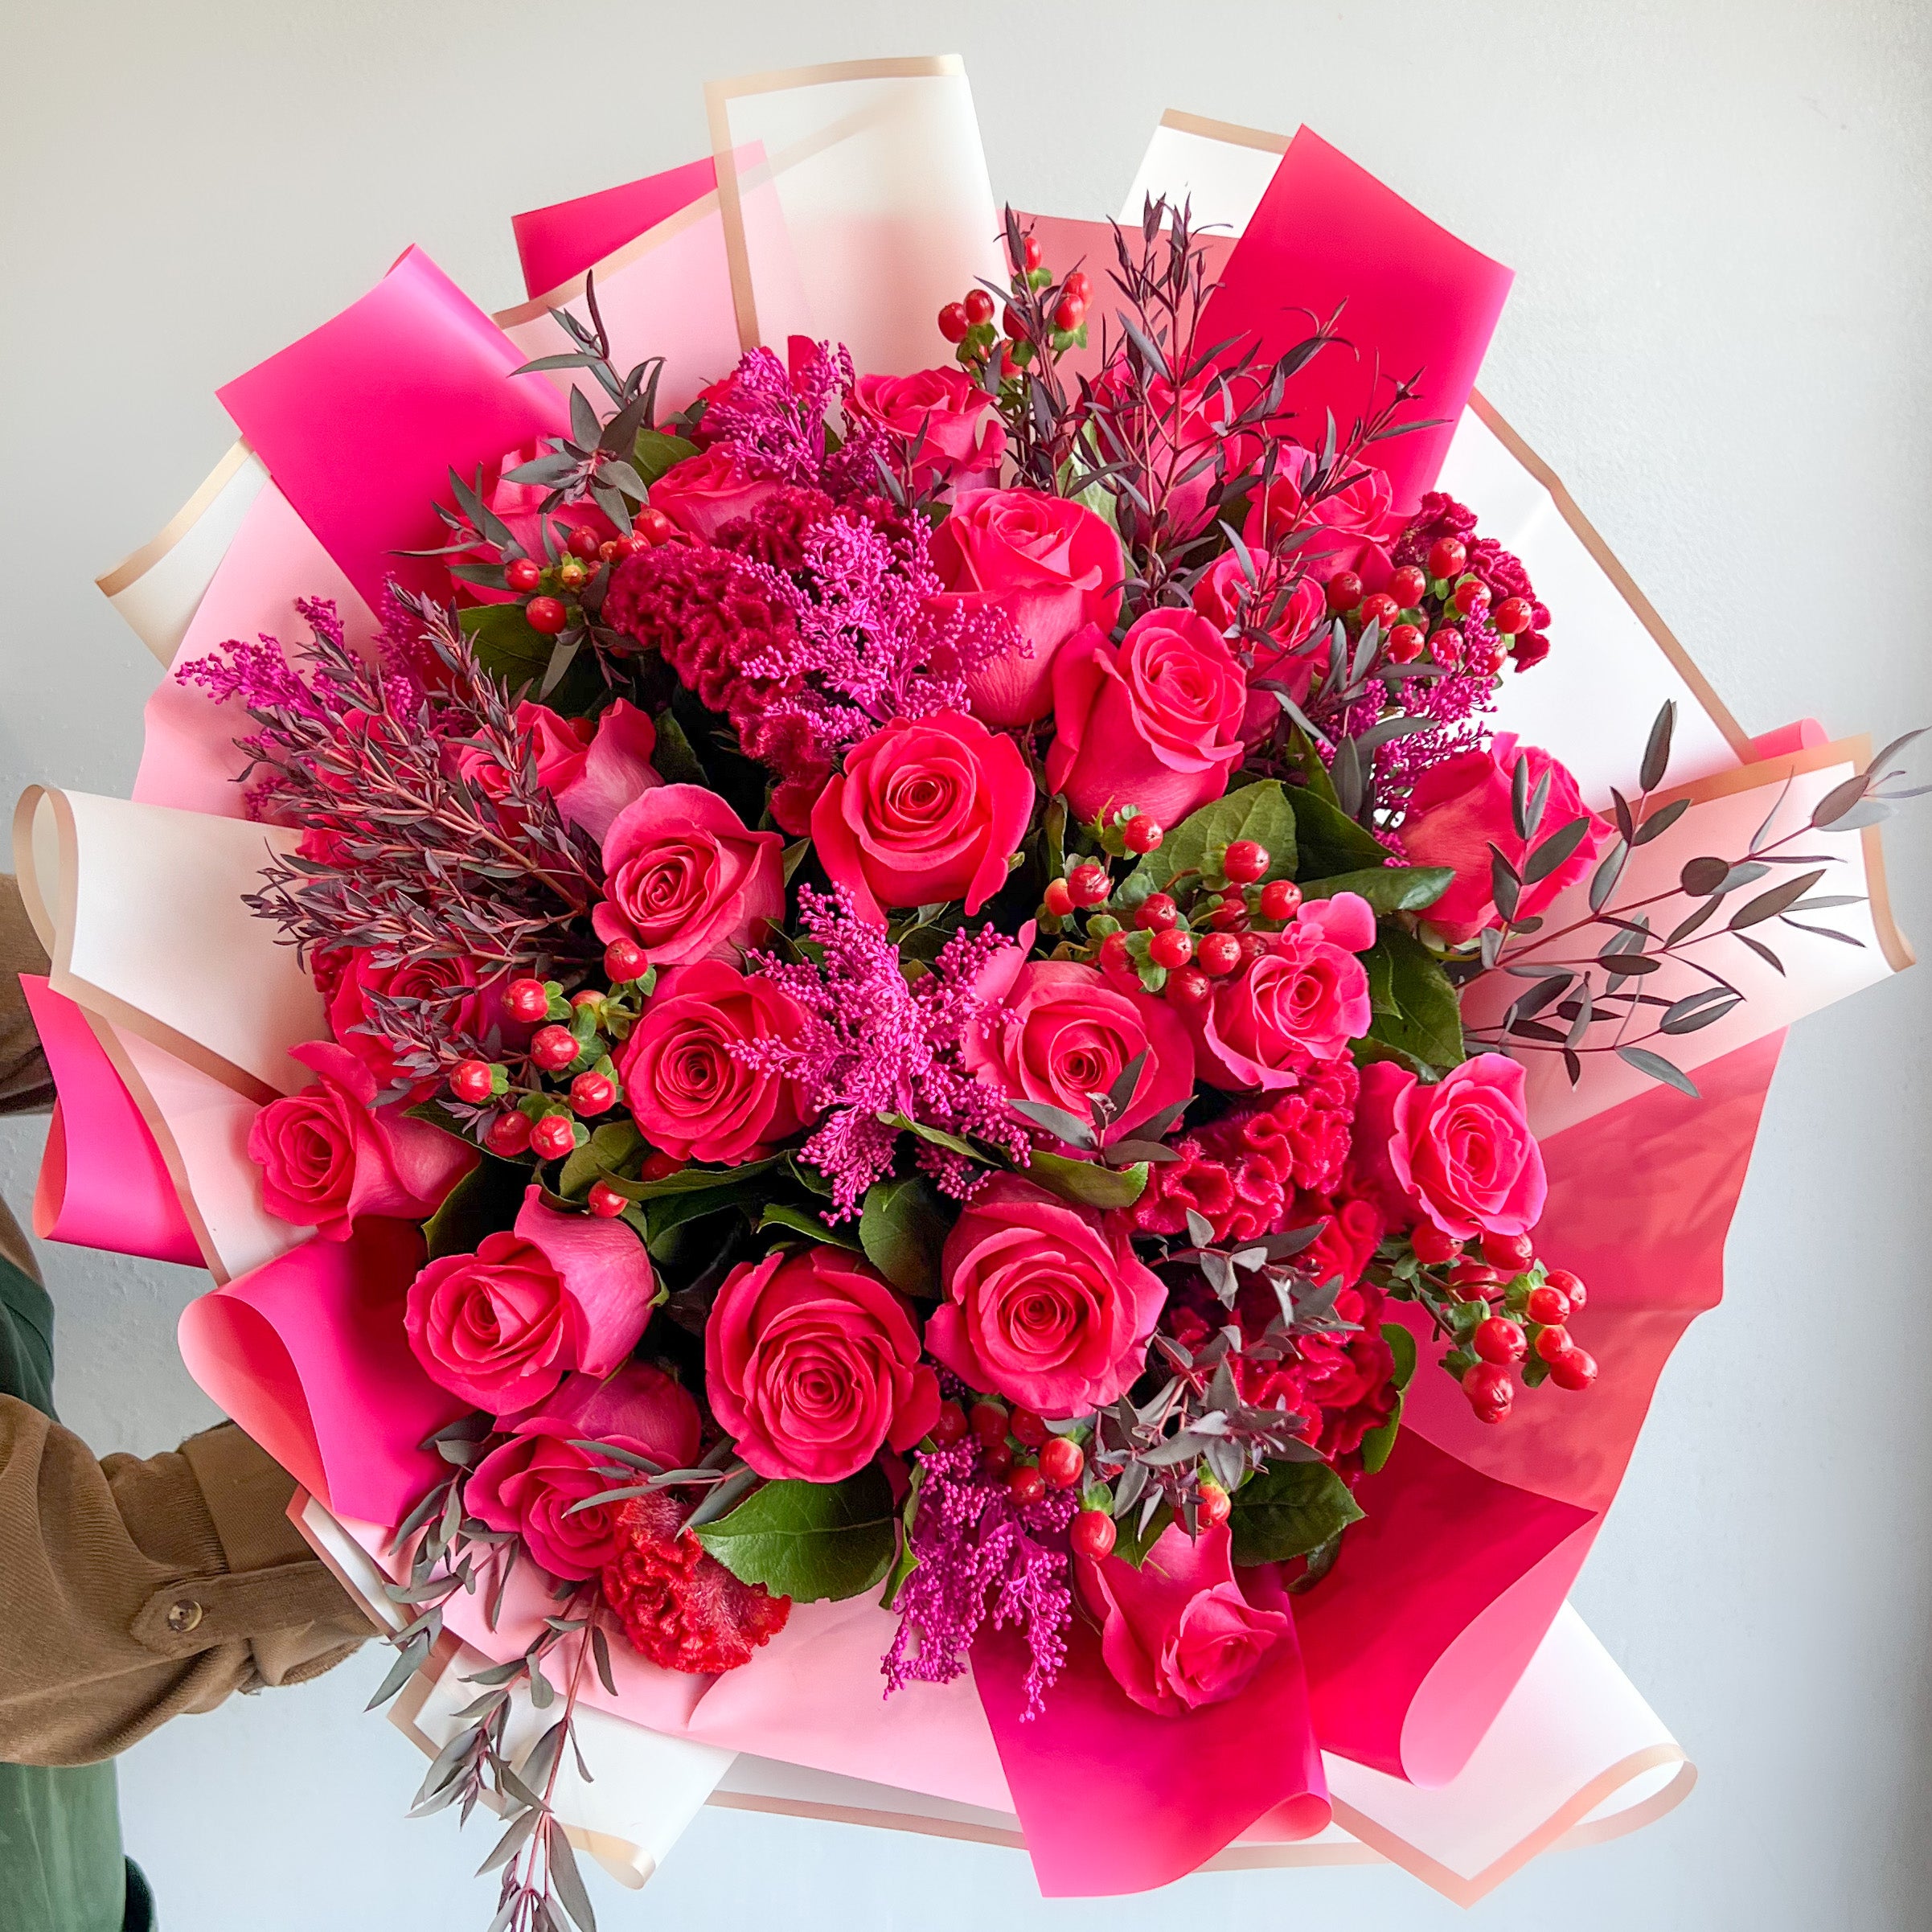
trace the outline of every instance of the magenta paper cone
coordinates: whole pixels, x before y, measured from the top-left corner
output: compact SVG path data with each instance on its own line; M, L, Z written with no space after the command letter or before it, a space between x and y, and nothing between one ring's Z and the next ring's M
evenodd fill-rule
M639 180L513 216L512 224L527 296L533 299L559 288L659 223L716 189L716 163L708 157Z

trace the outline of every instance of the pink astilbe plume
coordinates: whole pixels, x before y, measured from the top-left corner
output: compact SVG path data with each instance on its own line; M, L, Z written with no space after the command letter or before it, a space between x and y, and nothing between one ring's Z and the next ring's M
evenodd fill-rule
M732 1051L746 1061L797 1081L810 1106L823 1118L801 1153L833 1183L832 1220L857 1215L868 1188L890 1171L899 1130L880 1116L902 1117L955 1134L974 1136L1025 1162L1029 1143L1021 1123L998 1095L964 1066L962 1047L981 1009L974 987L984 963L1007 941L991 927L953 937L928 972L909 986L896 946L885 932L862 920L843 888L828 898L806 888L800 892L800 920L822 957L791 963L766 954L749 961L747 970L773 980L804 1011L806 1022L790 1040L732 1044ZM949 1195L966 1199L987 1171L964 1156L921 1142L918 1163Z
M836 498L876 488L876 430L853 419L844 406L856 379L850 353L843 347L793 337L784 362L768 347L748 351L706 410L702 427L706 442L729 449L746 474L821 488ZM843 435L842 441L827 433L836 418Z

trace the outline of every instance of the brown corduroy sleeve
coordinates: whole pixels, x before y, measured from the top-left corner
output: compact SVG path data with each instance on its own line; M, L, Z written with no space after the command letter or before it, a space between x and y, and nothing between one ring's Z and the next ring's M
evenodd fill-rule
M15 876L0 873L0 1114L45 1110L55 1098L53 1083L18 980L21 972L46 975L50 963L27 917Z
M37 1764L80 1764L117 1754L176 1713L211 1709L232 1692L304 1680L334 1665L371 1633L367 1622L285 1517L293 1482L238 1429L226 1425L151 1459L114 1455L98 1462L80 1439L19 1400L0 1396L0 1760Z

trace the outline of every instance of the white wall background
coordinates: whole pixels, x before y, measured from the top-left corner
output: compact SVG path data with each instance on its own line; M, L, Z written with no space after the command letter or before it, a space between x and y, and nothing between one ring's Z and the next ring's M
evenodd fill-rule
M1520 271L1482 386L1559 472L1752 731L1813 712L1837 731L1931 721L1932 504L1932 11L1911 0L1315 5L1306 0L690 5L349 0L68 0L11 10L0 67L0 794L33 779L115 792L131 781L150 664L90 580L159 526L231 440L213 388L345 305L418 240L487 308L519 297L508 215L702 154L704 77L836 58L958 48L969 59L996 188L1022 206L1092 215L1112 211L1163 107L1288 130L1303 117L1454 230ZM1932 1919L1932 1417L1926 1387L1930 971L1910 974L1806 1025L1786 1054L1730 1251L1730 1298L1680 1348L1578 1602L1702 1767L1693 1798L1659 1826L1608 1848L1544 1859L1475 1912L1484 1926L1905 1929ZM492 1894L469 1876L487 1844L401 1815L419 1761L362 1703L381 1666L372 1658L314 1686L179 1721L125 1762L126 1836L156 1880L170 1932L298 1932L356 1924L481 1932ZM1119 1931L1208 1915L1226 1927L1424 1928L1458 1922L1454 1909L1388 1868L1209 1877L1138 1901L1042 1904L1017 1854L831 1826L709 1813L643 1895L598 1890L605 1927L921 1929L946 1922ZM174 1316L200 1280L184 1270L53 1248L42 1257L59 1306L64 1410L102 1449L157 1450L212 1416L174 1356ZM1890 839L1901 923L1932 939L1932 814ZM0 1125L0 1182L25 1208L43 1126Z

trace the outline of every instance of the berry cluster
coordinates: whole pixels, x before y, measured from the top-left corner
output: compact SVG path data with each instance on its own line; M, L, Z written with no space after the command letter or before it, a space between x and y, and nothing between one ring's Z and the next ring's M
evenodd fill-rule
M527 555L513 558L503 566L504 586L523 599L523 615L532 630L546 637L560 636L572 622L572 606L597 576L638 552L667 542L675 529L666 513L646 503L635 514L630 533L604 538L587 523L563 531L564 555L544 564Z
M1531 630L1535 610L1528 599L1513 595L1491 607L1492 592L1481 576L1468 569L1469 550L1459 539L1448 535L1436 540L1427 553L1425 566L1409 562L1393 571L1385 589L1368 593L1359 573L1343 569L1330 578L1326 587L1327 607L1357 637L1372 623L1379 627L1384 654L1397 667L1413 664L1425 656L1442 671L1495 675L1508 662L1516 638Z
M1086 314L1093 296L1090 279L1077 269L1056 284L1052 271L1043 265L1039 241L1029 233L1021 239L1021 257L995 330L994 296L984 287L974 288L962 300L943 306L936 318L940 334L955 347L955 356L962 365L981 377L993 370L1002 380L1028 365L1043 347L1056 355L1086 343ZM1038 326L1023 310L1035 307L1044 326Z

